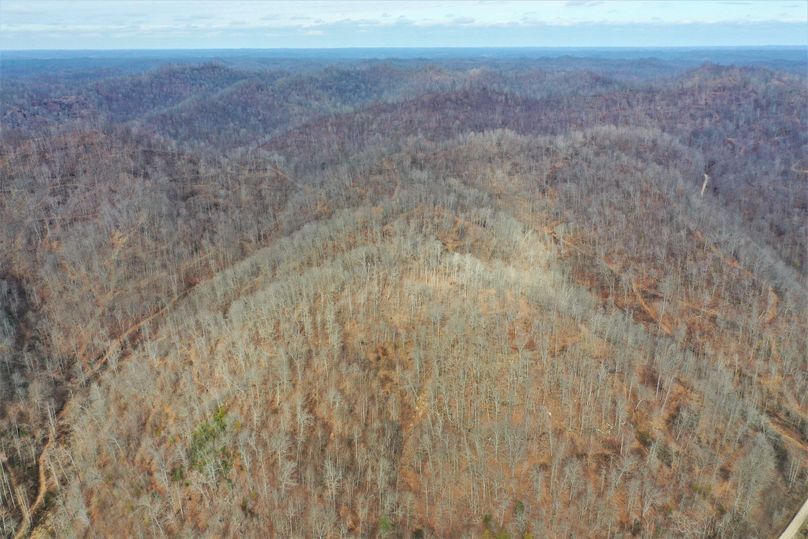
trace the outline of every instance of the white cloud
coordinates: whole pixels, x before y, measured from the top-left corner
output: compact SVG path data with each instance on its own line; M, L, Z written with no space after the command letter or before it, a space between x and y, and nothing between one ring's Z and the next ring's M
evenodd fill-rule
M532 22L567 24L590 23L641 23L658 19L672 23L687 21L710 23L737 20L762 21L770 19L777 12L779 20L790 22L807 21L806 5L789 1L771 2L756 0L685 1L649 0L627 2L590 0L542 1L462 2L393 1L384 3L319 1L301 2L253 2L243 1L213 2L202 0L193 3L194 15L189 15L189 3L168 0L160 2L149 0L124 4L89 0L74 0L68 4L62 1L46 0L36 4L36 10L32 10L29 1L3 0L0 4L0 11L5 28L17 29L39 23L44 31L57 25L63 28L79 30L90 19L99 21L99 27L111 18L146 18L153 24L171 27L186 25L212 29L238 25L244 28L272 28L307 27L349 20L366 24L404 17L418 25L469 24L471 20L478 26L518 23L528 16Z
M393 0L388 2L290 1L264 2L230 0L226 2L212 1L143 0L136 2L103 2L92 0L42 0L32 5L30 0L0 0L0 30L7 36L1 40L4 47L8 47L11 33L15 42L34 44L51 34L73 33L77 38L96 36L102 49L105 36L123 32L135 36L139 33L171 39L180 34L243 31L278 35L288 32L317 36L335 26L342 28L353 27L354 31L409 25L414 32L443 28L458 28L465 32L482 29L527 28L548 26L567 27L599 25L652 24L680 25L728 23L808 23L806 4L793 1L729 0L693 1L643 0L630 1L554 0L450 1L442 2ZM12 43L9 48L26 48Z

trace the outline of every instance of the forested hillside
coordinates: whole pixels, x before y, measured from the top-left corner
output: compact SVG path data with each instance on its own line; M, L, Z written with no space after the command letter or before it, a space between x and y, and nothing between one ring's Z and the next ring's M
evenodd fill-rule
M808 495L808 91L804 73L772 64L695 66L662 59L455 59L401 61L190 62L125 69L71 64L44 74L9 76L0 100L0 528L3 536L557 537L772 537L782 530Z

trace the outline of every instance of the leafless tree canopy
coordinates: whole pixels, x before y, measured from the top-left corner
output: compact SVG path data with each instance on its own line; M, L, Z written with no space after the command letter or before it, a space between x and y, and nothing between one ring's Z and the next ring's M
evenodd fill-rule
M193 63L104 68L85 63L6 64L0 106L0 536L500 537L769 537L779 533L808 494L808 93L804 72L773 60L768 66L688 65L673 60L487 59L433 61Z

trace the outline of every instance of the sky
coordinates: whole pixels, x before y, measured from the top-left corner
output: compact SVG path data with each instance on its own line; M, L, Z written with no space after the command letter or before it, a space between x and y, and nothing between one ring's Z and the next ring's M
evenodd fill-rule
M673 0L467 1L377 1L105 0L0 0L0 50L62 49L150 49L414 47L622 47L808 45L808 0Z

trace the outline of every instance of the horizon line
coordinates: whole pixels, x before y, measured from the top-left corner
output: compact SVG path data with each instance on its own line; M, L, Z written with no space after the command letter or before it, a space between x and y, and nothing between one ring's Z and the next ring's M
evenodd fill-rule
M499 50L503 49L518 50L552 50L575 49L614 50L673 49L687 50L692 49L768 49L772 48L789 49L808 49L808 44L795 45L791 44L773 44L759 45L739 44L737 45L633 45L611 46L582 45L544 46L537 45L465 46L394 46L390 47L370 46L346 47L219 47L211 48L189 47L119 48L66 48L6 49L0 48L0 52L112 52L124 51L128 52L149 51L281 51L341 50L345 51L356 50Z

